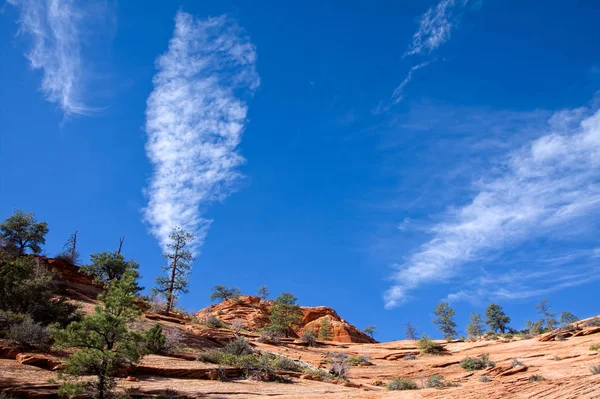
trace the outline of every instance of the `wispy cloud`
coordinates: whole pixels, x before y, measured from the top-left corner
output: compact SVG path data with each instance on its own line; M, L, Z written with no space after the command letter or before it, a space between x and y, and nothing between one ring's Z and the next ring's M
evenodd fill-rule
M255 69L256 51L254 46L235 23L224 16L200 20L184 12L179 12L175 19L175 30L167 52L157 60L158 71L153 80L154 89L147 101L146 128L148 139L146 150L154 170L147 191L149 202L143 213L153 234L164 249L172 226L178 226L195 233L198 247L203 242L211 222L203 213L210 203L223 200L229 195L240 175L238 167L246 161L237 150L247 121L247 107L245 99L259 87L260 81Z
M469 0L441 0L437 5L428 9L426 13L421 16L419 23L419 28L413 36L413 40L408 50L406 51L405 56L426 53L430 53L438 48L450 39L452 30L455 26L464 8L467 4Z
M411 67L405 79L401 82L399 86L397 86L392 95L392 100L393 104L397 104L404 99L404 90L408 83L412 80L414 72L428 65L434 61L427 61Z
M431 239L425 243L402 264L397 265L397 270L393 277L396 282L385 294L386 307L393 307L407 300L411 291L425 284L447 282L474 269L474 264L485 264L496 254L508 251L538 238L560 240L571 235L579 235L587 228L597 228L598 220L593 217L600 209L600 111L583 108L556 112L549 120L545 133L538 138L509 153L501 164L496 165L473 181L474 196L466 205L451 209L430 229ZM599 276L598 268L588 268L583 271L576 268L560 269L567 280L559 282L554 278L538 280L535 289L541 291L588 281L591 276ZM496 296L515 297L515 291L507 291L498 285L494 291ZM588 279L576 278L583 272L587 273ZM499 282L498 276L494 276L493 281ZM458 295L463 297L471 291Z
M83 86L80 35L80 30L85 16L73 0L8 0L8 2L20 9L19 33L28 36L31 40L31 49L25 54L34 69L41 69L43 74L40 90L48 101L58 104L66 115L85 115L91 113L94 109L86 105L83 99Z
M450 40L452 30L457 24L460 19L469 0L441 0L437 5L428 9L421 17L419 21L419 29L414 33L412 42L407 50L404 54L405 57L414 55L425 54L431 54L443 44ZM410 68L404 80L395 89L391 97L391 104L387 105L381 103L371 111L374 115L387 111L394 105L404 100L404 89L409 84L413 77L414 72L434 62L434 60L430 60L415 65Z

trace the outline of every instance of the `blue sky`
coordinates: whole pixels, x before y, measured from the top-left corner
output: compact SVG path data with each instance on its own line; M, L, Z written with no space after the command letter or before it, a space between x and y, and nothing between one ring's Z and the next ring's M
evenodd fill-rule
M464 0L386 2L259 2L9 0L0 7L0 218L8 217L15 207L33 212L51 225L45 252L56 255L71 232L79 230L80 249L85 261L92 252L117 249L119 237L125 235L124 254L139 261L145 287L151 287L162 266L161 247L170 228L177 223L195 232L198 238L190 293L181 298L181 308L198 309L209 304L210 287L216 284L235 285L249 294L265 283L275 295L289 290L305 305L328 305L360 328L376 324L381 341L402 338L406 321L436 337L432 311L439 300L449 300L457 312L457 322L463 331L472 311L483 312L490 301L501 303L518 329L535 316L534 304L547 297L556 312L569 310L584 318L599 313L590 299L600 280L599 208L600 102L599 6L593 2Z

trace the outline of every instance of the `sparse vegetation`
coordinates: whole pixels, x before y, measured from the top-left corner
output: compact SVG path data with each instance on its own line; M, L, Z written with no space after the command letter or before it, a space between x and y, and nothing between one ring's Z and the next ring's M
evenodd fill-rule
M416 331L416 330L413 325L409 322L407 322L405 329L405 338L408 340L418 340L419 338L418 334Z
M417 356L413 354L408 354L403 357L403 360L416 360L417 358Z
M317 335L313 329L306 329L303 333L300 338L302 342L306 343L308 346L315 347L317 344Z
M81 271L94 277L95 282L104 286L107 287L110 282L117 279L120 279L126 271L130 270L136 273L139 267L138 263L133 260L126 261L123 255L114 252L110 252L106 252L94 253L90 255L91 264L82 266ZM139 286L135 291L139 291Z
M578 321L579 321L579 318L572 313L571 312L563 311L561 314L560 319L560 323L563 325L569 325Z
M318 336L320 340L327 341L329 341L333 339L333 332L331 328L331 326L327 317L323 317L320 327Z
M346 356L334 356L332 359L332 365L330 370L330 374L336 377L343 379L347 379L347 374L349 370L349 363Z
M492 367L495 366L495 363L491 362L488 354L483 354L478 357L466 357L460 362L460 366L464 369L468 371L482 370L483 369L490 366Z
M457 334L456 328L456 324L453 319L456 311L452 309L447 302L440 302L433 313L437 316L433 323L437 325L444 339L453 339Z
M491 303L486 310L485 314L487 318L486 323L489 327L495 334L499 332L503 334L506 332L507 327L510 322L510 318L505 314L501 306L495 303Z
M269 318L270 322L266 328L268 330L274 331L288 338L291 327L299 322L302 316L302 311L296 302L297 298L293 295L289 293L283 293L277 297L269 311L270 313Z
M189 284L189 275L191 272L191 263L194 259L192 253L187 248L195 239L192 234L178 227L174 227L169 237L170 241L167 245L168 251L163 256L168 260L167 265L163 266L163 271L169 274L166 276L159 276L156 280L156 286L151 291L153 295L160 295L166 298L165 314L171 311L180 292L187 293Z
M424 385L428 388L437 388L453 386L457 386L459 384L455 383L446 381L444 377L442 375L438 374L434 374L429 377Z
M528 379L529 382L533 382L544 381L547 379L542 376L543 375L536 374L535 375L531 375Z
M590 366L590 372L594 375L600 374L600 365L594 365Z
M346 360L352 365L370 364L370 357L366 355L351 355L346 358Z
M167 339L163 333L163 329L158 323L153 326L145 332L144 336L146 343L146 348L148 353L156 354L161 353L165 351L167 347Z
M470 322L467 327L467 331L469 338L481 338L483 334L484 330L484 326L482 316L477 313L472 313L470 317Z
M26 315L19 321L12 324L9 331L9 338L18 345L30 348L38 348L44 350L48 349L50 345L50 337L48 328L35 321L28 315Z
M600 327L600 317L595 317L588 321L583 324L584 327Z
M267 300L269 296L268 286L264 285L258 289L257 294L261 300Z
M387 389L390 390L414 390L418 389L416 382L414 380L407 378L394 378L389 384L388 382Z
M491 380L488 376L485 375L481 376L480 381L481 382L482 382L486 383L491 381Z
M140 314L140 310L135 303L135 294L137 286L135 279L137 274L132 270L128 270L120 279L111 281L107 291L99 297L101 304L97 306L93 315L84 317L81 321L72 323L64 330L59 330L54 333L55 344L60 348L74 348L79 349L68 357L65 368L61 371L61 375L67 374L76 379L82 376L91 374L97 376L97 382L93 385L94 395L99 399L105 399L114 387L114 371L121 369L138 360L145 350L144 339L140 334L129 329L128 324L136 320ZM66 380L66 388L77 387L77 382Z
M221 285L216 285L212 288L212 292L210 298L211 302L217 300L221 302L231 299L236 299L240 297L241 291L236 287L228 287Z
M221 328L225 327L225 324L217 317L213 315L209 315L202 323L203 324L210 327L215 328Z
M430 354L437 355L442 354L446 352L445 348L440 344L435 342L429 338L426 334L422 334L424 335L418 340L417 346L421 353L426 354Z
M511 367L513 368L517 367L524 366L526 365L520 361L516 358L512 360Z
M49 230L46 222L38 222L35 218L35 214L16 209L14 214L3 221L0 225L0 234L6 251L14 253L19 256L25 255L28 249L35 254L39 254L45 242L45 237Z
M596 351L596 352L600 351L600 344L594 344L589 347L590 352L591 351Z
M559 322L555 319L556 314L550 311L550 307L549 302L546 298L536 305L537 312L542 316L542 320L545 324L544 331L549 331L554 330L557 326Z
M376 333L376 326L371 325L362 330L363 332L364 333L370 337L373 338Z

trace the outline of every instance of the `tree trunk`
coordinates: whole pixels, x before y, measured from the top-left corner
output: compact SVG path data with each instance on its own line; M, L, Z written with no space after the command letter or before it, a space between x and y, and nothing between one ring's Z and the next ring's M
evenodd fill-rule
M176 274L177 266L178 254L179 246L179 242L177 242L173 259L172 271L171 276L169 289L166 307L166 314L168 315L172 308L173 302L173 298L174 282Z
M97 395L97 399L104 399L105 397L105 383L106 365L102 364L100 372L98 376Z

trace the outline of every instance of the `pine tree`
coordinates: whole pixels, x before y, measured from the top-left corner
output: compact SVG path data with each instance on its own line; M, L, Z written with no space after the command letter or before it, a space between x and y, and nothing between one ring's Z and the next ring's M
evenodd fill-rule
M151 290L152 294L164 296L167 300L165 312L167 314L171 311L180 292L187 293L189 284L189 275L191 271L191 263L194 259L191 251L185 248L194 240L194 236L181 228L174 227L169 237L171 241L167 246L170 251L162 255L168 260L167 265L163 266L163 271L168 272L168 276L161 276L156 279L156 287Z
M405 338L408 340L418 340L419 338L419 336L414 327L410 322L407 322L405 329Z
M264 285L258 289L257 294L260 298L261 300L265 300L268 299L269 295L268 287L265 285Z
M550 308L549 301L545 299L535 306L541 316L546 325L546 330L554 330L559 322L555 319L556 313L550 312Z
M239 298L241 291L236 287L228 287L221 285L215 285L212 290L213 291L210 297L211 302L215 300L226 301L226 300Z
M6 219L0 225L0 235L7 246L15 249L18 255L25 255L27 248L33 253L38 255L41 251L41 247L45 242L45 236L48 232L47 222L37 222L34 213L27 213L20 210L15 210L14 214Z
M331 328L331 326L327 317L323 317L320 327L318 336L320 340L327 341L331 341L333 338L333 332Z
M563 311L561 314L560 319L560 323L564 325L566 325L574 323L580 320L579 319L579 318L572 313L571 312Z
M467 331L469 338L481 338L484 332L484 325L483 320L481 314L477 313L472 313L470 317L470 322L467 327Z
M363 329L362 332L369 336L369 337L374 338L374 336L376 333L376 326L371 325Z
M54 335L55 345L60 348L76 348L75 352L67 359L66 366L61 373L73 376L76 380L91 373L96 376L97 380L94 387L94 396L99 399L107 397L114 385L114 371L123 369L140 358L145 348L143 336L129 329L128 324L136 320L141 312L135 303L136 298L135 294L137 285L136 280L137 273L133 270L127 270L120 279L111 281L105 294L99 296L100 305L96 306L94 315L84 317L81 321L70 323L66 329L55 331ZM63 388L72 388L72 384L67 382ZM78 384L83 387L83 382Z
M456 311L452 309L447 302L440 302L433 313L437 316L433 323L437 325L440 331L445 339L454 339L457 333L456 328L456 324L453 320Z
M58 256L63 259L67 260L74 265L77 265L79 262L79 253L77 250L77 239L78 229L72 234L70 235L63 247L63 253Z
M494 332L500 332L503 334L505 333L508 323L510 323L510 318L504 312L501 306L494 303L491 303L486 310L485 314L487 318L486 323L490 328Z
M301 321L303 313L299 306L296 304L297 298L290 293L283 293L277 297L269 311L269 324L266 329L288 337L291 327Z
M105 252L94 253L90 255L91 264L81 266L81 271L94 277L94 281L106 287L111 281L120 279L126 271L130 270L136 273L139 268L139 264L133 260L126 261L124 256L116 252L105 251Z

